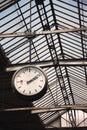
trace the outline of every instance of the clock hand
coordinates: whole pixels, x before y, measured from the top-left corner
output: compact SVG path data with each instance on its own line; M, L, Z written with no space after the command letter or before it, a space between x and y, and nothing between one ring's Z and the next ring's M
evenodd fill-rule
M31 83L33 80L32 78L31 80L27 81L27 84Z
M38 79L38 76L36 76L31 79L32 80L27 81L27 85L28 84L37 79Z

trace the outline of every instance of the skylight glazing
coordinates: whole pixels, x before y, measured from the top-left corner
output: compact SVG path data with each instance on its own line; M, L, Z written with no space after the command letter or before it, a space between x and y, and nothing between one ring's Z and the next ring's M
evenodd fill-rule
M47 92L42 98L37 101L33 102L34 107L48 106L65 105L83 104L87 104L87 67L85 66L65 66L65 63L62 67L59 63L60 60L66 60L73 59L71 60L80 59L86 59L87 57L87 31L78 31L76 32L72 32L56 34L40 35L28 36L20 37L16 35L16 37L1 38L1 43L0 43L6 56L9 60L10 64L14 64L17 65L23 63L29 63L33 62L38 63L36 62L42 61L44 64L44 61L52 61L53 64L55 59L58 63L58 66L55 67L55 66L43 68L48 78L48 88ZM1 20L0 22L1 26L0 33L4 34L5 33L11 33L26 32L47 31L67 29L72 29L84 27L87 27L87 3L83 0L45 0L41 2L43 3L37 3L39 2L35 0L29 1L30 0L26 0L24 1L22 0L15 3L16 4L9 5L9 8L3 9L5 10L1 12L0 18L1 16ZM54 111L55 112L44 113L38 114L45 125L45 126L50 125L55 119L58 120L57 116L58 117L62 115L62 112ZM76 115L70 109L70 114L68 111L68 117L72 116L70 122L73 127L72 120L75 121ZM3 0L1 4L6 4ZM8 1L8 3L10 2L12 1ZM65 112L67 111L62 111Z

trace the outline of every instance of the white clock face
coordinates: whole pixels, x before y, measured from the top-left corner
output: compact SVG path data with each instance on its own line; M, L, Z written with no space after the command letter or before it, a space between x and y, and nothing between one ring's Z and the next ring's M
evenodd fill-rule
M36 67L28 66L29 67L25 67L16 72L16 73L13 77L13 83L15 87L15 88L19 93L23 95L30 96L37 94L42 91L46 83L46 78L44 74L41 70L42 69L40 69Z

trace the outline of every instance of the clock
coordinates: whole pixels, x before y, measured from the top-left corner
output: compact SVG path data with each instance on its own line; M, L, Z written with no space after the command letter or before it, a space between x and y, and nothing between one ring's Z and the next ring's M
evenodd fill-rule
M47 87L47 79L46 75L41 68L34 66L28 65L30 66L24 67L16 71L13 75L11 83L12 87L14 92L21 97L25 98L32 101L36 100L40 98L46 93Z

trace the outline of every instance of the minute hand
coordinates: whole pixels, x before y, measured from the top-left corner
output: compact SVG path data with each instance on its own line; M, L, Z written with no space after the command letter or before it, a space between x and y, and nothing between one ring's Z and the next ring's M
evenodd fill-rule
M28 84L37 79L38 79L38 76L35 76L35 77L28 81L27 80L27 84Z

